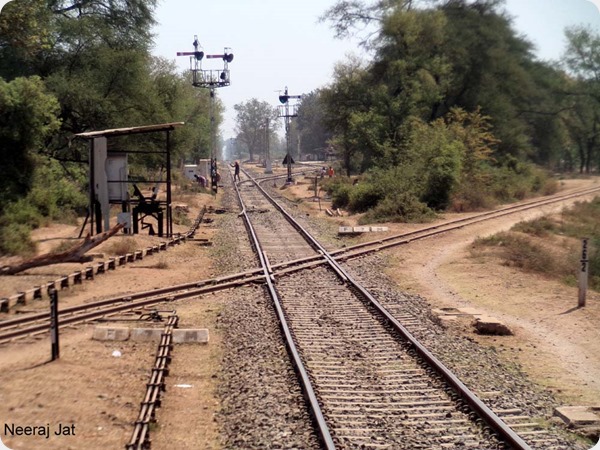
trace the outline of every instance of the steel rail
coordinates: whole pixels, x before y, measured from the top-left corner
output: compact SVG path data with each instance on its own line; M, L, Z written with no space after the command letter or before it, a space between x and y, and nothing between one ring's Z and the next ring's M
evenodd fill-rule
M271 196L256 181L255 184L276 209L280 211L292 226L302 233L306 240L312 242L315 247L319 248L322 255L342 280L356 290L375 307L395 330L402 335L419 356L427 362L455 391L495 432L501 440L509 444L516 450L531 450L530 446L510 428L466 386L435 356L429 351L364 288L355 280L349 274L306 229L305 229Z
M234 181L234 186L238 197L238 201L242 210L241 214L244 218L244 222L251 239L252 244L259 259L266 282L269 293L273 301L279 321L280 327L285 337L286 346L290 355L303 392L306 400L309 404L309 409L318 431L319 438L322 443L327 449L332 450L336 448L332 438L326 421L308 375L298 351L293 338L278 295L271 279L271 267L266 259L266 255L262 248L251 222L242 199L240 192Z
M162 394L165 390L165 379L169 372L169 365L171 361L170 354L173 348L173 331L178 325L179 318L174 310L172 311L163 329L157 349L154 365L152 369L144 398L140 405L140 412L137 419L134 424L134 428L131 439L125 446L125 450L140 450L149 449L151 445L150 435L150 424L156 421L155 417L156 409L160 406Z
M107 273L106 270L116 270L118 260L118 267L127 264L131 255L131 261L138 259L137 254L141 257L144 253L144 248L124 255L112 257L106 260L89 267L84 270L76 271L68 275L61 276L60 278L39 286L35 286L31 289L20 292L15 295L0 299L4 303L2 307L8 309L10 306L11 299L16 299L17 304L25 301L27 294L33 293L33 300L42 298L43 288L48 288L48 293L51 288L55 288L60 285L61 290L69 287L74 284L80 284L85 280L94 279L94 267L96 267L96 274ZM172 235L170 240L145 249L145 256L151 255L155 252L167 250L171 246L193 236L202 221L207 209L204 205L195 220L187 232L176 236Z
M599 188L586 189L545 200L534 200L479 214L420 229L354 245L343 249L334 250L328 253L336 260L342 260L362 256L366 254L395 246L407 244L411 242L454 230L469 225L545 205L596 192ZM195 288L207 285L213 285L214 289L205 289L190 291L189 296L200 295L204 293L230 288L247 283L264 281L261 268L257 268L249 271L222 277L186 283L165 288L139 292L111 298L92 303L63 308L58 313L62 316L118 303L127 302L130 309L137 308L136 304L130 304L133 300ZM28 328L9 334L1 332L8 329L22 326L40 321L47 323L49 328L49 321L47 313L39 313L0 322L0 338L0 342L26 335L32 332L39 332L44 331L44 324L32 329ZM276 277L286 275L327 263L322 254L271 265L272 271L271 275ZM169 300L168 296L155 299L156 303ZM254 179L260 183L266 179Z
M287 179L287 174L282 174L284 175L273 175L255 178L256 181L263 182L268 181L285 178ZM305 174L308 172L314 172L318 169L313 168L309 169L307 167L307 169L296 171L292 173L292 175L296 175ZM238 186L246 183L253 183L252 179L247 179L249 180L243 180L238 182ZM245 169L244 172L246 173Z
M596 187L574 192L557 197L543 200L533 200L516 205L512 205L492 211L489 211L431 226L420 229L354 245L341 249L330 251L331 255L339 255L349 253L356 249L372 246L376 246L377 248L356 253L356 256L362 255L369 252L404 244L409 242L414 239L384 245L385 242L389 242L398 239L403 239L418 235L422 233L427 233L426 235L417 237L417 239L421 239L461 228L465 226L528 210L547 205L559 202L573 198L600 192L600 187Z
M104 300L92 303L74 306L59 310L60 324L61 328L78 323L93 320L111 314L153 305L159 303L173 301L231 288L250 283L263 281L264 275L256 274L258 270L239 274L192 283L188 283L172 287L136 293ZM50 321L47 313L41 313L30 316L0 322L0 343L31 334L49 330ZM16 327L24 325L28 326L21 328Z

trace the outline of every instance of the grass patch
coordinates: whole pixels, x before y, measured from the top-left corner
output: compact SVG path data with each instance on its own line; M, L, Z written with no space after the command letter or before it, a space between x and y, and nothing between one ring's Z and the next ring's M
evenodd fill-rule
M520 268L524 270L549 274L556 273L560 273L560 259L553 255L547 250L536 244L530 238L511 232L502 232L490 237L476 240L475 244L475 248L484 246L497 248L501 257L506 265Z
M573 207L564 210L561 214L561 225L558 232L567 236L577 238L588 237L592 239L596 238L600 238L600 197L595 197L591 202L576 202Z
M184 226L191 226L192 222L185 212L179 209L175 209L173 212L173 223Z
M553 233L558 234L559 230L558 225L552 220L548 216L544 216L530 221L520 222L513 226L512 230L539 237L546 237Z
M120 240L116 240L110 243L106 248L107 253L119 256L125 255L129 253L134 253L137 249L137 245L135 239L131 238L125 238Z
M155 264L151 266L152 268L161 269L168 269L169 267L169 265L167 261L163 259L161 259Z
M31 240L30 234L31 228L26 225L18 223L12 223L4 226L0 225L0 254L30 256L36 253L36 243Z
M471 253L475 256L486 247L495 249L497 255L501 257L506 265L541 274L554 278L569 286L574 287L578 285L579 261L581 254L581 239L585 237L589 238L588 250L589 264L589 285L592 290L600 291L600 198L596 197L591 202L577 202L572 207L565 209L557 216L540 218L516 224L509 232L503 232L489 237L476 239ZM540 242L543 238L544 245L535 242Z
M73 248L79 245L79 241L74 242L73 240L64 240L53 248L50 252L52 254L56 254L64 252Z

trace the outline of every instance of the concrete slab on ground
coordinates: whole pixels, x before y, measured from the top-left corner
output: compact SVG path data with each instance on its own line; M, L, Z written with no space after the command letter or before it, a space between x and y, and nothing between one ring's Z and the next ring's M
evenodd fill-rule
M490 335L513 335L512 330L497 318L487 315L476 309L471 307L463 307L459 308L449 308L433 309L433 313L436 314L441 321L450 322L455 321L462 317L471 318L473 319L473 325L478 333Z
M338 229L338 234L358 234L372 232L383 232L388 231L388 227L368 226L356 226L352 227L346 226L340 226Z
M173 341L176 343L208 343L209 339L209 333L208 329L176 329L173 333Z
M506 336L507 335L514 335L511 329L506 325L499 320L493 317L489 316L482 315L475 318L473 325L479 334L494 335Z
M370 229L371 232L383 232L388 231L389 228L388 227L380 226L371 226Z
M95 327L93 335L93 339L103 341L125 341L130 339L133 341L144 341L142 342L152 341L159 342L163 332L163 328L135 328L131 329L127 327ZM207 329L173 329L173 343L209 343L209 333Z
M129 339L130 335L130 329L127 327L95 327L92 338L95 340L104 341L125 341Z
M574 428L592 426L600 426L600 406L564 406L555 408L554 415L559 417L570 427Z
M152 341L156 341L156 342L160 341L163 330L162 328L132 328L130 336L132 341L138 341L145 342Z
M474 308L470 307L460 307L462 308L457 308L460 314L466 314L474 316L479 316L483 315L483 313Z

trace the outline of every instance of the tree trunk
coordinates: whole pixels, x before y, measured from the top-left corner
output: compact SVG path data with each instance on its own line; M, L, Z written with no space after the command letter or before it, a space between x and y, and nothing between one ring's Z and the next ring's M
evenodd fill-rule
M586 154L583 143L580 140L578 143L579 157L580 155L579 172L581 174L583 174L584 169L585 165L585 158Z
M0 268L0 274L5 275L12 275L23 271L32 268L55 264L71 262L78 262L78 263L91 261L92 258L84 256L86 252L102 243L115 234L124 227L124 224L119 224L108 231L92 237L88 234L82 243L78 244L70 249L60 253L49 253L32 258L14 266L8 266Z

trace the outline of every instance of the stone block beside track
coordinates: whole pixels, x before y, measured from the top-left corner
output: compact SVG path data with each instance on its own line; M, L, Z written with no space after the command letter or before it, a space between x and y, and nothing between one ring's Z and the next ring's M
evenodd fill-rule
M506 325L499 320L493 317L489 316L481 315L482 316L476 317L473 324L479 334L492 335L498 335L502 336L513 335L512 330Z
M173 332L173 339L174 343L208 343L209 339L209 334L208 329L175 329Z
M163 328L132 328L131 331L131 340L136 341L144 341L142 342L151 341L156 341L156 342L160 341L163 332Z
M372 226L356 226L352 227L348 226L340 226L338 229L338 234L347 235L353 235L371 232L383 232L388 231L388 227Z
M163 328L141 328L115 327L95 327L93 335L93 339L103 341L125 341L130 339L133 341L150 341L159 342L163 332ZM206 329L175 329L173 332L173 343L209 343L209 331Z
M125 341L129 339L130 335L130 329L127 327L95 327L93 334L93 339L103 341Z
M589 406L564 406L555 408L554 415L561 418L569 427L574 428L589 426L593 426L600 427L600 406L593 407Z
M173 343L208 343L209 339L209 334L207 329L173 329ZM162 328L136 328L131 330L131 340L138 341L160 341L163 330Z

